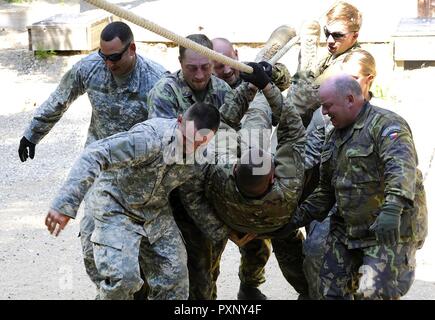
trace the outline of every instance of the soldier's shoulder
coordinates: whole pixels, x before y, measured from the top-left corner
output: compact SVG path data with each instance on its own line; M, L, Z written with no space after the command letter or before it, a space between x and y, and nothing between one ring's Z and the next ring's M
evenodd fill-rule
M86 56L78 61L74 66L75 68L79 67L82 69L89 70L97 68L105 68L105 65L102 59L98 54L99 53L94 52Z
M159 87L161 88L167 86L176 87L181 87L182 85L181 79L180 78L178 74L178 72L170 73L169 72L162 75L162 76L156 84L155 87Z
M379 125L383 125L387 124L392 123L406 124L408 127L407 121L401 116L395 112L384 108L372 105L371 104L372 110L377 119L376 123Z
M174 126L177 120L173 118L161 118L155 117L157 118L152 118L145 121L141 123L143 126L148 126L154 130L160 131Z
M160 75L165 74L170 72L163 66L159 63L155 61L137 54L137 56L140 68L145 70L147 72L153 72Z
M401 132L407 132L411 135L411 130L409 125L405 119L398 114L393 111L375 106L372 106L373 117L371 123L373 132L382 137L395 137L395 135Z

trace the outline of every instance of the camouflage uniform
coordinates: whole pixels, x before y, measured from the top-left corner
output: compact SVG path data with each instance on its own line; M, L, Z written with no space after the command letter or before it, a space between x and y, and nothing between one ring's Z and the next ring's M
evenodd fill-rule
M313 113L313 117L307 128L307 133L306 156L305 163L306 167L305 178L305 187L301 198L301 202L309 196L318 185L319 179L320 156L325 139L325 137L333 127L328 118L323 117L321 108L319 108ZM325 252L326 240L329 230L330 221L329 217L332 213L331 211L327 218L322 221L313 221L307 228L307 236L304 243L304 252L305 256L304 265L304 270L307 277L310 288L310 297L314 299L320 299L322 295L319 290L319 274ZM318 64L314 71L315 83L319 84L327 78L337 72L347 54L361 47L357 42L352 47L338 56L334 56L328 53Z
M214 216L201 190L195 187L201 172L197 165L187 165L177 162L171 164L168 160L182 144L177 142L176 132L177 124L176 119L152 119L134 126L130 131L117 134L95 142L88 146L74 165L66 181L52 204L52 208L71 217L75 218L79 205L95 180L94 186L89 197L95 223L95 229L91 237L94 247L95 260L98 271L104 278L100 284L100 299L131 299L136 291L140 289L143 283L140 277L138 258L140 254L146 264L144 270L150 292L147 299L188 299L188 289L187 257L183 241L172 215L168 201L169 192L187 182L189 184L183 192L184 198L183 202L200 230L214 241L219 242L228 237L229 229Z
M321 84L324 80L333 75L338 71L341 65L347 54L356 49L362 48L357 41L354 45L344 52L337 56L327 53L324 58L320 59L319 64L318 62L317 67L314 71L314 76L316 79L316 83Z
M330 232L327 241L326 251L320 274L320 292L327 298L351 298L353 294L365 298L398 298L406 293L413 281L414 271L414 256L417 243L423 242L427 232L427 211L421 173L417 168L417 157L410 129L406 121L393 112L373 106L367 101L353 125L341 130L334 129L327 138L321 157L321 176L319 186L300 207L300 211L293 218L297 226L302 226L314 219L324 219L337 200L337 211L331 215ZM379 245L374 233L369 230L382 209L383 202L396 202L402 199L408 202L401 215L400 230L401 241L399 245L386 247ZM362 273L357 292L349 290L353 285L355 269ZM382 255L387 248L389 257ZM389 285L396 283L401 284L397 286Z
M271 250L271 244L270 239L254 239L244 246L239 248L241 255L239 270L239 276L241 283L245 284L250 287L258 287L266 281L265 276L265 266L270 256ZM268 102L263 95L257 94L251 103L242 121L242 126L244 129L251 127L255 129L260 129L271 130L272 124L276 126L279 120L271 112L270 107L266 108L263 106L268 106ZM283 64L277 63L273 66L271 81L282 91L286 90L290 86L291 77L286 67ZM231 88L235 88L243 82L240 78Z
M170 196L171 205L176 222L182 233L187 247L189 278L190 283L189 292L189 299L200 300L217 299L216 281L219 273L219 261L226 244L226 240L214 245L197 227L187 213L179 198L182 193L175 189ZM198 99L185 81L181 69L173 74L167 75L160 80L150 92L148 101L149 107L149 118L159 117L166 118L173 118L183 113L194 103L198 101ZM233 105L248 106L250 101L254 98L255 92L249 89L247 83L243 83L233 91L226 82L212 75L204 97L202 101L217 106L228 105L231 109ZM238 126L238 123L232 123L233 126Z
M43 138L53 127L76 98L87 92L92 108L92 114L87 136L86 145L119 132L127 131L135 124L148 119L148 109L146 101L148 92L166 71L161 65L153 61L137 55L136 64L132 73L123 86L118 86L113 76L97 53L92 53L75 64L63 77L58 87L42 105L37 109L33 118L24 135L28 140L36 144L40 142ZM80 223L80 230L85 269L90 278L98 287L101 279L95 267L90 239L94 226L92 215L85 202L84 215Z
M303 187L304 169L303 165L305 142L305 131L299 116L287 98L283 106L283 98L279 90L273 85L273 89L265 94L268 103L255 103L256 112L252 109L253 105L249 107L250 113L243 124L242 129L269 129L270 136L271 120L267 121L268 107L276 115L280 117L278 129L278 145L275 160L275 181L269 192L260 199L250 199L243 196L237 188L233 171L235 164L228 161L215 165L209 165L207 169L206 182L206 194L215 208L221 208L217 212L220 218L233 229L243 233L252 232L260 235L275 231L288 222L297 205ZM302 267L303 258L302 253L302 236L299 232L295 232L285 239L272 239L272 245L281 269L285 277L299 293L305 295L308 290ZM244 113L242 109L230 109L223 106L221 110L222 120L237 123L240 116ZM260 106L267 110L261 113ZM218 161L223 157L218 154ZM224 155L224 159L232 159ZM258 102L257 97L253 102Z

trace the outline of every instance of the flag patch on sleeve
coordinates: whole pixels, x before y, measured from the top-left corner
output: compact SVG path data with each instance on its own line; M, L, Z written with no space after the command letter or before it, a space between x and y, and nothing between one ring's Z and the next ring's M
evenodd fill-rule
M398 137L400 130L400 126L396 125L393 125L388 127L383 130L382 135L384 137L389 137L391 141L392 140L396 139Z

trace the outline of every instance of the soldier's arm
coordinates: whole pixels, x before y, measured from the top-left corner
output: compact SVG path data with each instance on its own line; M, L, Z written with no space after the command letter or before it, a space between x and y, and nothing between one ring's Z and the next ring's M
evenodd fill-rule
M302 227L314 220L324 220L336 202L335 197L335 191L331 183L333 170L331 160L332 154L332 150L330 147L326 147L322 153L320 172L320 179L318 187L314 191L299 207L292 218L291 223L298 227Z
M317 127L307 133L306 140L304 165L305 163L305 170L311 169L320 163L321 155L322 148L325 140L325 130L324 126L320 127Z
M150 161L159 154L161 147L160 139L156 137L154 131L141 124L134 127L131 131L119 133L112 136L95 142L86 147L74 164L66 180L52 203L51 208L61 213L70 217L75 218L77 212L81 202L89 189L101 172L105 170L129 166Z
M170 83L166 78L162 78L149 92L147 102L149 110L148 111L148 119L155 118L175 118L180 114L178 113L183 113L177 101L177 94L174 90Z
M277 131L277 138L278 142L275 159L275 176L278 178L293 178L297 176L297 172L303 173L304 168L303 163L305 152L305 130L301 120L294 106L287 100L284 103Z
M246 81L233 90L228 90L225 96L225 102L220 108L221 120L228 125L235 129L239 126L241 120L249 107L250 102L254 99L257 89L255 89L247 83Z
M216 242L218 242L229 237L230 232L230 228L223 223L217 216L205 196L205 190L204 185L205 173L203 170L202 172L179 187L180 188L179 192L182 203L187 212L192 218L200 230L209 238Z
M275 158L275 187L280 189L283 193L285 198L286 204L292 213L297 204L299 198L302 191L304 180L304 165L305 143L305 130L295 108L287 99L284 103L279 123L277 129L277 137L278 143Z
M390 117L384 117L374 129L375 139L380 157L384 170L383 174L385 183L385 192L386 202L390 201L394 202L406 200L412 203L415 193L417 160L417 156L413 140L411 131L408 125L404 120L397 117Z
M69 71L65 73L56 89L45 102L38 107L29 125L24 132L24 137L31 142L35 144L39 143L60 119L64 113L75 99L79 96L85 93L86 88L81 73L81 64L80 62L75 65Z

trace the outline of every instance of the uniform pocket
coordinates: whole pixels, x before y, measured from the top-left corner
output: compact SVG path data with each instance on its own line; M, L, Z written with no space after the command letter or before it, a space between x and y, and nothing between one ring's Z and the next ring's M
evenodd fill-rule
M92 243L98 244L111 247L122 251L123 245L122 230L118 227L110 225L106 226L96 226L94 230L90 239Z
M380 181L379 167L373 145L358 145L347 150L346 155L349 160L351 173L352 183L356 184L360 183L373 182Z

